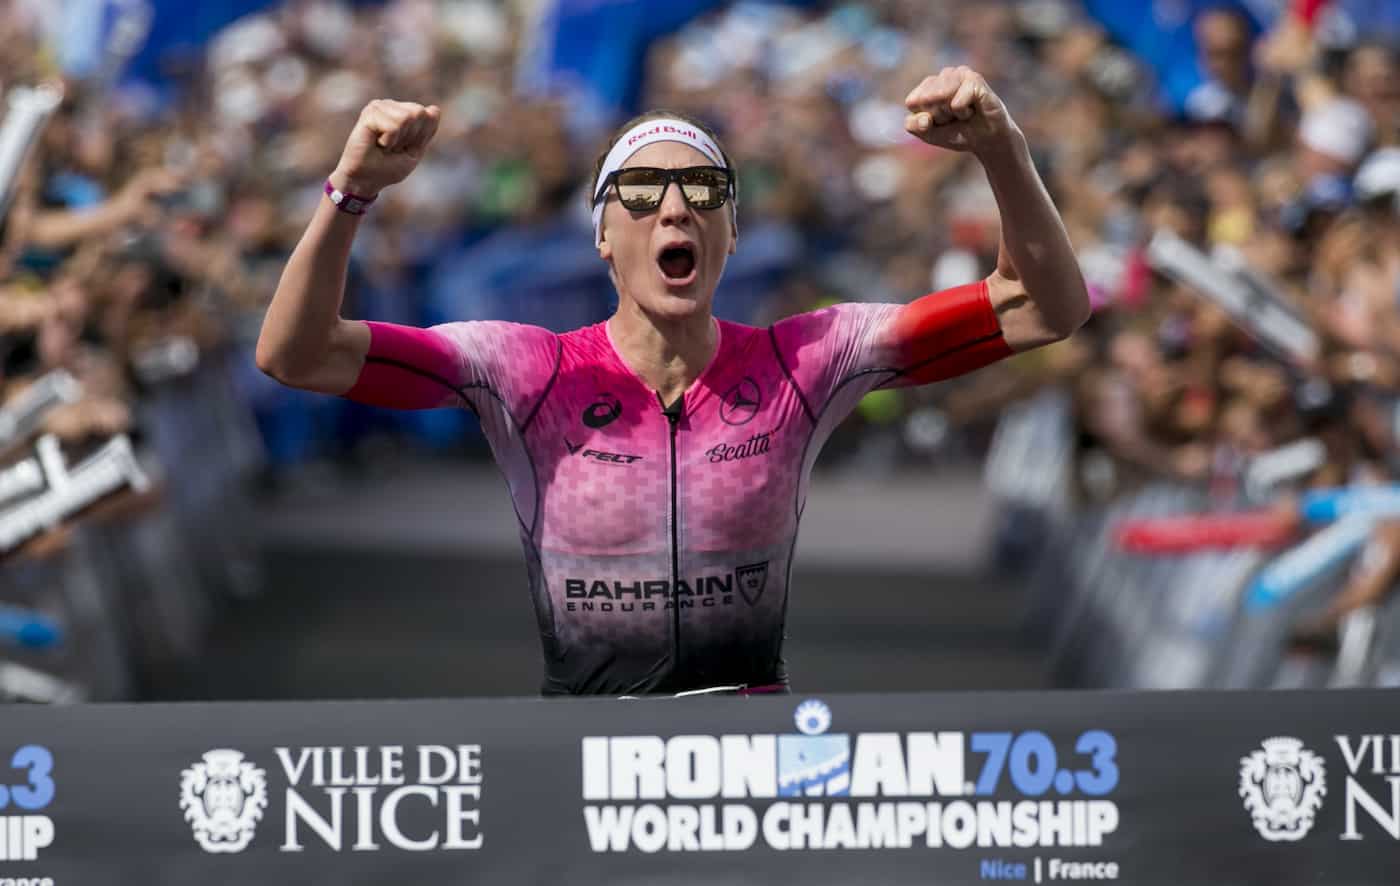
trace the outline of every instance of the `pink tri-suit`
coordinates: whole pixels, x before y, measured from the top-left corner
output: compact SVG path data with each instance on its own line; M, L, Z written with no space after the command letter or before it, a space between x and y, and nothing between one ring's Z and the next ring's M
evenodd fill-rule
M545 659L544 693L627 695L684 691L724 685L783 690L788 682L781 653L793 552L812 465L831 431L869 390L945 380L1010 354L983 282L926 296L906 305L851 303L793 316L764 329L718 320L719 345L711 362L680 399L667 406L621 359L602 323L562 334L531 326L491 321L450 323L424 329L370 322L372 344L361 376L346 396L371 404L400 408L466 407L475 411L506 478L517 517Z

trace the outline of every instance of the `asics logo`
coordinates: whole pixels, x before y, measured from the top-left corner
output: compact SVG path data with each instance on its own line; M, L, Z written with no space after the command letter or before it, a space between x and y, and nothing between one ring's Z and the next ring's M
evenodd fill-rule
M582 420L585 425L594 429L601 428L609 424L621 415L621 405L620 401L608 394L601 394L599 400L588 406L582 414Z

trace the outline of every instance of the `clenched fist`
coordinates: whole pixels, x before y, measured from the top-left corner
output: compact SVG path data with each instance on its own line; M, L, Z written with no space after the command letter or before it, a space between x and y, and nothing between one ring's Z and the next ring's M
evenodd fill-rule
M927 77L907 95L905 104L909 112L904 123L908 132L934 146L977 154L1004 147L1016 133L1017 128L999 97L991 90L982 76L966 66L945 68L936 75Z
M337 167L331 178L332 184L344 192L369 198L377 195L382 190L405 179L420 162L437 130L441 112L439 106L379 99L372 101L363 109L348 139Z

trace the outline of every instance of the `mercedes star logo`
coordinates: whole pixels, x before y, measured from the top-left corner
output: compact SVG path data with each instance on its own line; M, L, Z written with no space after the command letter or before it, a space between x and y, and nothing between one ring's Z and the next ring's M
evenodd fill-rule
M725 423L735 426L743 425L752 420L761 405L761 393L757 383L750 377L746 376L724 393L720 407L720 417Z

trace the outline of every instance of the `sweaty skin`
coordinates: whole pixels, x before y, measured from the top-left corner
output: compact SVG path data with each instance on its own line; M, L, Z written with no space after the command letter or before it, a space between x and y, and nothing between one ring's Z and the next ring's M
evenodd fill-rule
M509 486L521 534L546 665L544 694L619 694L683 691L720 685L787 686L781 651L792 556L811 467L831 431L869 390L939 381L985 365L1009 354L983 282L922 297L909 305L846 303L758 328L717 320L720 344L708 367L669 410L619 357L603 323L559 335L542 328L496 321L459 322L421 329L369 322L372 346L358 381L345 395L361 402L398 408L468 407L476 412Z

